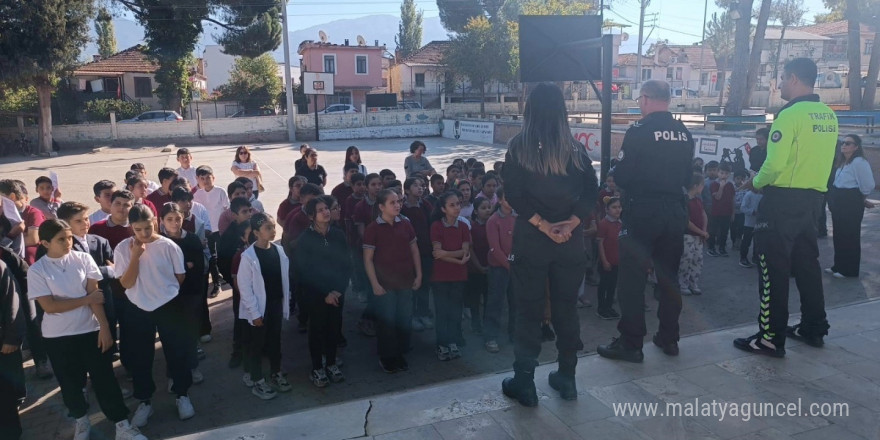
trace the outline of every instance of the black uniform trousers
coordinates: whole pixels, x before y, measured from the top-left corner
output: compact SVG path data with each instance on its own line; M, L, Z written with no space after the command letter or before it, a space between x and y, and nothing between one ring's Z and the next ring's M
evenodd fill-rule
M861 224L864 214L864 198L859 188L852 188L844 189L831 187L829 197L829 202L832 218L834 254L834 263L832 270L848 277L857 277L859 273L861 252L860 242Z
M789 315L788 307L789 297L789 278L793 273L801 300L801 334L808 336L826 336L829 327L826 317L820 267L818 262L817 221L823 209L823 194L815 190L766 187L759 206L755 235L755 246L758 254L760 309L758 319L761 336L779 347L784 347Z
M606 271L599 262L599 284L597 288L597 311L606 311L612 309L618 278L618 271L619 267L617 265L613 265L611 270Z
M662 344L679 341L679 317L682 306L680 287L678 281L678 270L684 246L684 236L688 219L683 196L679 198L671 196L667 198L642 198L628 200L624 209L623 226L619 240L620 258L617 289L621 315L618 326L624 346L639 350L647 333L645 317L645 289L649 269L653 261L654 269L658 282L657 289L659 305L657 313L659 321L658 336Z
M21 349L9 354L0 354L0 440L18 440L22 434L22 428L18 412L19 403L26 395L25 376L22 364L23 360Z
M510 257L510 285L515 303L516 317L514 329L514 345L515 361L513 366L516 371L532 372L537 365L537 358L541 351L542 336L541 327L544 315L548 281L549 285L552 323L557 335L556 344L558 352L559 372L573 377L577 361L576 352L584 346L580 339L580 328L576 305L579 288L584 278L586 260L583 250L583 231L580 225L572 231L571 240L558 245L523 218L519 216L514 229L512 253Z
M413 310L413 291L409 289L389 290L383 296L374 296L378 354L383 361L390 360L401 356L409 350L411 338Z
M102 352L98 345L98 331L81 334L43 339L61 390L63 400L70 417L76 419L86 415L89 406L83 393L86 384L87 374L90 379L102 412L113 423L126 419L129 411L124 402L121 391L113 371L112 351Z
M306 294L310 297L308 301L310 308L308 326L308 341L313 370L323 369L325 360L327 366L335 365L338 343L341 337L342 307L342 297L339 306L334 306L326 303L321 295L309 290Z

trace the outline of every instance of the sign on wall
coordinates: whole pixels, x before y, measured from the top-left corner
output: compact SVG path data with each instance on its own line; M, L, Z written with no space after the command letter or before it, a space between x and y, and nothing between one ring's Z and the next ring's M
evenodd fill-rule
M490 144L494 142L494 123L490 122L472 121L466 121L443 119L443 137L464 140L486 143Z
M304 94L309 95L334 95L334 74L330 73L310 72L303 72L304 90Z

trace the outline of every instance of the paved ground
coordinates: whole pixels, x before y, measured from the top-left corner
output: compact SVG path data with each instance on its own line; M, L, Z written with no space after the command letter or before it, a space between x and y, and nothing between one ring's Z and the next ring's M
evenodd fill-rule
M387 376L378 369L374 341L355 333L354 325L363 306L353 298L345 306L344 331L350 345L342 353L347 381L319 391L306 380L309 365L305 335L298 334L292 324L284 330L284 367L290 374L294 391L269 402L258 401L240 382L240 371L226 368L231 338L231 301L228 289L210 304L215 341L205 345L208 357L200 366L207 380L190 391L198 416L185 422L177 421L172 397L159 390L154 397L156 413L143 431L152 438L165 438L342 402L355 401L390 392L401 392L440 383L509 370L513 351L504 343L500 353L493 355L482 350L481 338L469 332L469 326L465 324L465 335L470 343L464 350L464 358L454 363L439 363L433 355L433 332L418 333L414 340L416 348L410 356L411 372ZM69 152L59 157L12 162L13 158L0 159L0 175L18 178L30 183L38 176L52 170L59 174L65 199L88 202L93 206L91 186L97 179L108 178L119 181L132 162L143 162L152 176L164 165L177 166L173 154L162 153L158 147L142 149L113 149L98 153ZM702 297L686 297L680 330L685 335L700 334L753 321L757 309L755 276L751 271L738 267L734 258L706 258ZM31 380L29 384L29 398L22 410L28 439L69 438L73 428L61 401L56 382ZM259 145L254 154L264 171L266 191L260 198L272 214L286 194L286 183L298 154L290 144ZM828 307L863 301L877 296L880 273L878 250L864 245L862 278L855 280L824 279ZM439 171L457 157L477 157L489 164L503 155L502 146L466 144L440 138L427 139L429 158ZM366 165L372 173L386 167L402 175L402 164L411 139L358 141ZM229 167L234 151L234 146L192 147L196 164L210 164L215 170L218 183L224 185L233 179ZM580 309L582 338L589 352L616 333L614 322L598 320L593 309ZM344 151L350 141L315 142L332 186L340 180ZM876 211L866 213L863 231L865 243L877 242L880 217ZM96 435L112 432L92 397ZM820 241L822 267L829 265L832 256L830 239ZM548 342L541 357L543 363L555 359L555 348ZM648 328L657 328L654 313L648 313ZM158 351L156 372L161 372L162 354ZM798 311L796 295L792 295L792 311ZM164 380L157 375L158 389L164 389ZM649 296L648 304L655 310L657 305ZM30 380L33 365L29 362L27 372ZM837 330L838 322L832 321L832 334ZM328 424L335 424L339 419L334 417Z
M829 310L829 318L835 325L832 335L820 350L789 340L786 359L775 359L744 353L731 346L732 339L754 332L752 325L705 333L681 339L681 355L671 359L652 346L646 346L644 364L632 364L612 361L593 355L582 357L577 368L578 401L564 401L547 385L546 376L556 366L544 364L535 371L540 403L539 408L525 408L500 393L501 374L491 374L398 393L387 394L183 436L178 440L227 439L345 439L349 438L458 440L463 439L629 439L848 440L880 438L880 371L876 366L880 358L880 323L875 319L880 310L880 301L875 300ZM651 416L645 413L651 407L641 406L639 414L619 412L621 404L656 405Z

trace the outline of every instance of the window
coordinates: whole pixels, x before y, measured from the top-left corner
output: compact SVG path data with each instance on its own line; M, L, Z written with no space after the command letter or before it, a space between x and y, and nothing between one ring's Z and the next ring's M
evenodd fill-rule
M709 74L710 73L704 72L701 74L700 85L703 86L708 84Z
M642 69L641 79L642 81L646 81L652 79L652 70L650 69Z
M368 72L367 55L356 55L356 74L361 75L366 75Z
M336 73L336 56L331 54L331 55L323 55L324 69L324 73Z
M415 76L415 87L424 88L425 86L425 74L423 73L416 73Z
M135 98L150 98L153 96L152 91L152 85L150 77L134 77L134 88Z
M327 104L345 104L352 105L352 96L350 91L345 91L343 92L336 92L332 95L326 96Z
M104 83L103 86L105 91L115 93L119 90L119 78L103 78Z
M672 80L673 76L673 70L675 70L671 67L668 67L666 72L666 76L667 80Z
M678 80L682 80L683 74L683 68L681 67L676 67L675 70L675 79Z
M873 47L873 40L871 39L866 39L865 42L865 46L864 55L870 55L872 51Z

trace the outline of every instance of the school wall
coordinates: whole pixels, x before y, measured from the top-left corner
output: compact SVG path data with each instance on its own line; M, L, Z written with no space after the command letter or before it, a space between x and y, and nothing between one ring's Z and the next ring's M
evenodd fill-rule
M453 119L444 119L441 135L446 138L487 143L486 133L492 132L491 143L507 145L508 141L521 131L521 121L497 121ZM730 150L731 159L735 159L735 152L738 148L742 152L746 167L750 166L748 150L756 144L754 137L742 135L738 133L711 131L694 128L691 132L695 140L695 157L701 157L706 162L712 160L721 161L725 148ZM592 160L601 161L601 134L600 129L588 125L571 124L572 135L585 146ZM863 138L865 156L871 166L878 188L880 188L880 134L865 134ZM612 129L611 144L611 158L617 157L625 134L625 128ZM459 130L454 129L457 122Z

